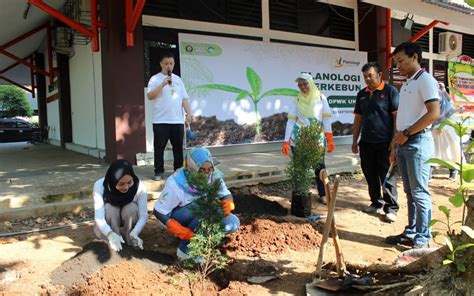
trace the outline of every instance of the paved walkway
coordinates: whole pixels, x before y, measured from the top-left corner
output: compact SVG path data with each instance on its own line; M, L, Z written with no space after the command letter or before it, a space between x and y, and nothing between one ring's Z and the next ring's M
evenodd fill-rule
M34 145L23 143L13 143L9 144L0 144L0 220L29 217L60 212L79 210L82 206L92 206L91 192L94 182L104 176L108 165L102 160L47 144L40 144ZM224 172L226 183L229 187L245 186L260 183L271 183L286 179L285 169L287 158L283 157L279 151L222 156L216 157L219 162L218 168ZM330 174L359 170L359 161L357 156L351 153L349 145L338 145L336 151L325 159ZM146 184L149 194L149 199L156 198L163 186L164 182L150 180L153 173L153 166L140 166L135 168L137 174ZM171 174L172 162L166 162L166 170Z

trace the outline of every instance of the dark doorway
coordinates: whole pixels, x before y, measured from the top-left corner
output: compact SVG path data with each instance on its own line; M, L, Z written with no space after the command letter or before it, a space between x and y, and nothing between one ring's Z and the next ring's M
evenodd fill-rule
M72 126L71 103L70 87L69 66L69 56L57 53L56 52L57 63L59 75L58 76L58 84L59 106L59 114L61 142L61 147L65 149L65 144L73 141L72 132Z
M160 63L160 58L165 52L169 52L173 53L175 61L174 74L181 76L180 69L179 49L178 42L178 31L173 29L158 28L152 27L144 27L143 31L144 33L144 49L145 87L146 87L150 78L161 71Z

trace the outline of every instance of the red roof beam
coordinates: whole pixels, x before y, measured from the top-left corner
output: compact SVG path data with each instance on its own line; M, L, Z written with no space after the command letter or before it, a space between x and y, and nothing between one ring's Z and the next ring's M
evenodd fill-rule
M46 23L35 28L0 46L0 53L5 55L16 61L16 63L0 71L0 74L5 72L19 64L22 64L43 75L49 77L50 83L52 83L54 75L52 64L52 59L51 36L51 26L49 22ZM27 62L26 59L23 59L16 56L5 50L12 46L42 30L46 28L47 30L48 56L49 62L50 60L49 67L49 73L43 70L34 66L32 62Z
M439 23L446 25L449 25L449 23L442 21L437 20L433 20L432 22L419 31L416 35L411 37L409 40L411 42L415 42L419 39L425 34L432 28L436 26Z
M20 58L10 53L5 50L0 49L0 54L3 54L8 57L16 61L17 62L22 64L33 69L37 72L45 76L49 77L50 75L51 74L47 72L40 68L39 68L23 59ZM53 72L52 69L51 72Z
M411 37L408 41L411 42L415 42L419 39L430 30L438 24L440 23L445 25L449 25L449 23L442 21L437 20L433 20L430 24L427 25L419 31L416 35ZM393 53L389 56L390 60L394 55ZM389 46L388 43L387 46Z
M98 28L106 26L103 23L98 21L97 4L97 0L91 0L91 29L88 28L81 24L76 22L63 14L59 11L43 2L43 0L28 0L28 2L34 5L65 24L69 26L83 35L92 39L92 50L95 52L99 51L98 32Z
M49 24L49 22L39 26L32 30L23 34L12 40L0 46L0 50L4 50L13 45L31 36L47 27Z
M20 64L19 62L15 62L15 63L7 67L2 70L0 70L0 74L2 74L15 67Z
M33 93L33 91L22 85L8 78L1 75L0 74L0 79L2 79L22 89L31 93Z
M133 0L125 0L126 20L126 41L127 47L133 47L134 45L134 33L138 20L140 17L142 13L145 2L145 0L137 0L137 1L134 7L133 4Z

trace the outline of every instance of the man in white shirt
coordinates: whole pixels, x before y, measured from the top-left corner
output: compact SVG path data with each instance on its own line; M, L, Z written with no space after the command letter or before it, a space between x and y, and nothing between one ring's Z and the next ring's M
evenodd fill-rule
M419 65L422 58L422 49L417 43L405 42L396 47L394 53L397 66L401 74L408 77L406 82L401 86L400 93L399 106L396 121L396 131L393 140L390 158L392 162L397 161L407 199L408 213L408 224L402 234L385 238L387 243L396 245L401 244L413 246L413 248L428 248L431 237L429 226L432 210L431 197L428 187L430 166L426 161L430 158L434 148L433 140L430 130L430 125L440 117L440 110L438 85L435 79Z
M154 180L162 180L164 171L164 151L168 140L171 142L173 151L174 165L174 170L183 166L184 115L183 108L186 114L186 121L192 123L192 115L188 95L183 82L180 77L172 73L175 63L173 53L165 53L160 59L161 72L151 77L147 90L147 98L154 101L153 110L154 153Z

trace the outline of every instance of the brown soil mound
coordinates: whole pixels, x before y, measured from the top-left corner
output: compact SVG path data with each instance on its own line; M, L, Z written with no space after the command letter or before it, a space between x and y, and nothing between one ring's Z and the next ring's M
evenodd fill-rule
M190 284L188 279L184 273L178 273L172 266L166 272L148 271L144 266L137 262L124 261L116 265L104 267L98 272L88 279L86 283L73 289L70 295L171 295L191 295L190 290L197 283L193 282ZM216 295L217 287L211 283L207 283L205 291L212 295Z
M229 237L229 241L225 246L229 255L233 256L237 255L256 256L268 253L281 253L288 250L306 250L320 247L321 239L320 233L313 227L311 223L303 223L299 224L294 222L278 222L267 219L251 218L241 218L241 226L238 232Z
M259 135L256 134L256 124L247 125L249 124L239 125L233 120L220 121L214 116L210 117L196 116L191 127L197 137L194 141L187 140L187 146L191 147L200 145L205 146L236 144L259 142L263 142L280 141L284 139L287 119L287 113L278 113L261 119L261 131ZM334 136L352 135L352 123L342 123L337 121L332 124Z

